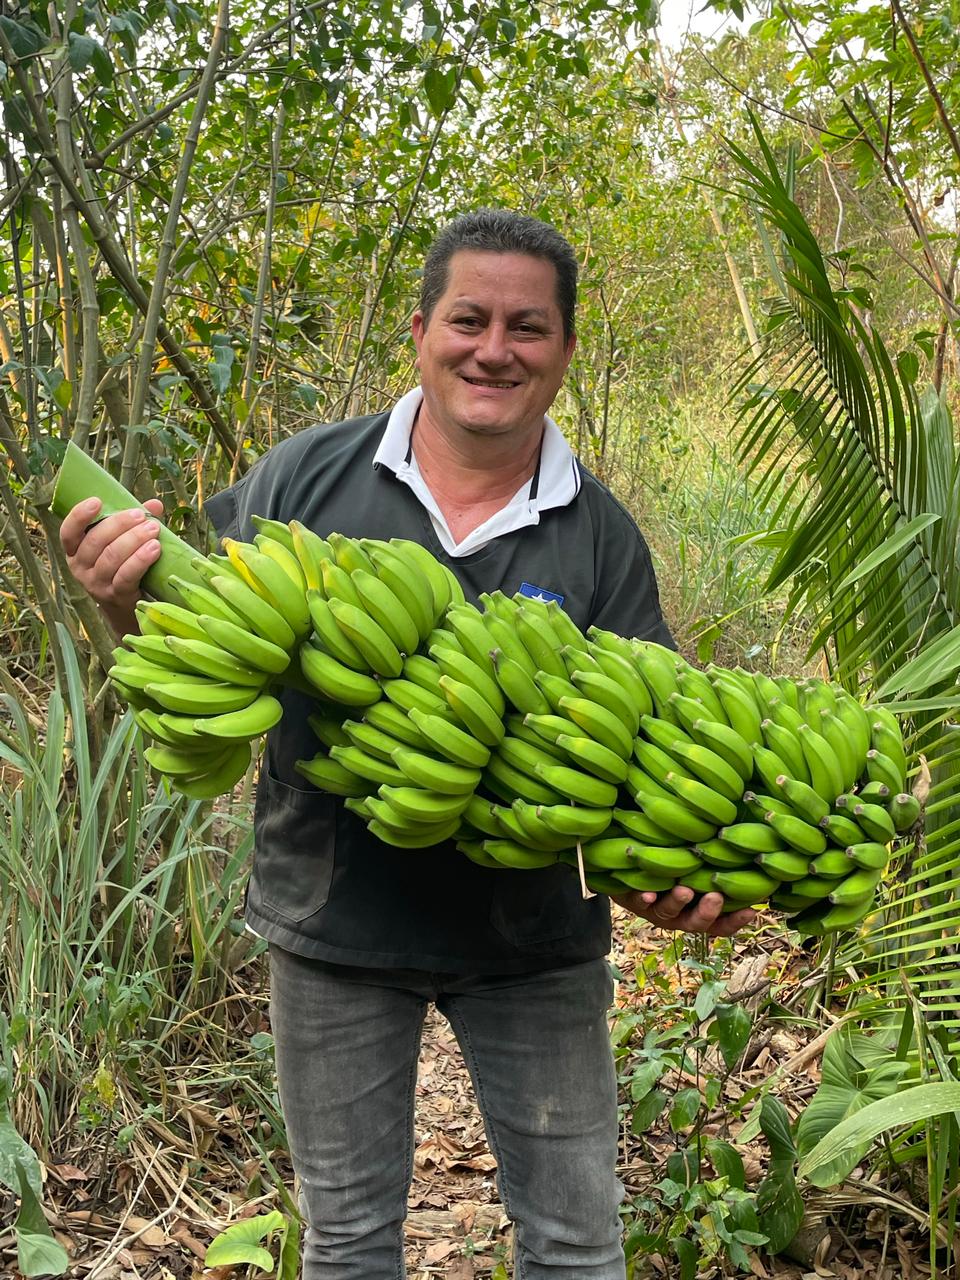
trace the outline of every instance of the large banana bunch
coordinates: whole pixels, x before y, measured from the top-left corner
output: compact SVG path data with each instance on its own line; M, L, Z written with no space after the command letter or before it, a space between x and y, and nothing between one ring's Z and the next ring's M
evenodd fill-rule
M253 543L225 540L223 554L184 560L163 581L164 598L137 605L140 633L125 636L109 675L151 743L146 758L178 790L206 800L231 789L251 764L251 742L279 722L283 709L271 689L290 683L318 698L311 722L320 749L296 766L312 783L339 796L379 839L399 847L422 848L453 838L464 855L489 868L532 869L566 862L580 869L597 892L666 891L677 884L724 894L728 909L764 901L790 914L797 929L817 934L851 926L869 912L896 837L916 823L920 807L906 787L907 761L899 724L886 708L865 708L844 690L819 680L798 681L715 667L699 670L668 649L593 628L585 636L556 604L495 591L468 605L454 575L414 542L321 538L301 523L258 520Z

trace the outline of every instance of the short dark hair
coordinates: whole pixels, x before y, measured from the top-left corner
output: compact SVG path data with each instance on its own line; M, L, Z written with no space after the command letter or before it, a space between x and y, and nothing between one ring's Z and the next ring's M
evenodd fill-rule
M505 209L482 209L459 216L441 231L428 251L423 270L420 301L420 310L426 327L439 299L447 287L449 262L459 250L524 254L549 261L556 270L558 305L562 315L565 342L574 335L578 266L576 257L569 242L552 226L535 218Z

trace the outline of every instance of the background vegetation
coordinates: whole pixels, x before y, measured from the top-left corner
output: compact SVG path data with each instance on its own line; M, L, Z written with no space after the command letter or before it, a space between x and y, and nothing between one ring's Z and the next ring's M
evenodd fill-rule
M204 1188L207 1154L228 1166L251 1200L282 1181L283 1133L273 1089L256 944L237 923L250 843L249 791L211 815L157 790L102 675L114 640L66 574L47 500L64 442L75 439L142 495L161 494L173 525L203 542L202 501L301 425L382 408L413 379L409 325L423 252L438 227L463 208L508 204L552 221L575 243L584 273L577 354L555 414L582 457L634 511L654 549L667 614L682 646L697 658L779 671L824 670L905 715L928 817L869 932L822 956L792 953L752 1017L726 993L728 949L685 958L687 979L641 1011L627 1004L615 1030L625 1090L625 1124L638 1140L669 1116L670 1158L646 1150L655 1181L625 1207L635 1274L651 1255L674 1257L685 1275L744 1272L753 1251L788 1247L818 1172L796 1163L847 1114L868 1118L830 1170L837 1215L858 1162L885 1195L883 1256L905 1210L931 1273L954 1276L960 1148L953 1095L871 1125L870 1103L927 1083L956 1088L958 807L958 472L956 430L960 21L950 0L792 0L745 12L738 0L712 0L715 35L659 25L654 0L547 0L537 7L498 0L438 0L438 4L68 0L60 4L5 3L0 14L0 220L0 687L0 1183L12 1192L22 1272L56 1271L63 1258L40 1210L39 1164L82 1145L96 1153L104 1202L146 1188L155 1206L185 1186L161 1148L186 1156L193 1203L213 1221L231 1216ZM731 1098L725 1090L761 1039L785 1024L817 1035L835 1024L815 1101L797 1106L780 1074ZM201 1139L172 1098L214 1098L228 1119ZM766 1177L750 1181L741 1154L762 1131ZM736 1142L707 1137L722 1095L725 1121L745 1121ZM795 942L772 925L750 943L763 956ZM844 1207L846 1235L878 1231Z

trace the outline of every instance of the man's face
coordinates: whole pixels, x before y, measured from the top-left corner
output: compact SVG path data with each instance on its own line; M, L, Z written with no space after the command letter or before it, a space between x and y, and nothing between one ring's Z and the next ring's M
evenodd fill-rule
M412 319L424 397L424 407L432 424L453 439L462 434L525 437L542 429L543 416L556 396L573 352L575 339L564 340L562 316L556 298L556 269L551 262L524 254L460 250L449 261L447 285L426 326L419 310Z

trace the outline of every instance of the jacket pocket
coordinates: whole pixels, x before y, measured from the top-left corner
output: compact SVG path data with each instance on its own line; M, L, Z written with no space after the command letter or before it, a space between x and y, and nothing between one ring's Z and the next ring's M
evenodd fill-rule
M280 781L265 768L261 772L257 792L255 816L255 859L250 885L250 904L265 914L291 921L302 921L321 909L327 902L334 868L336 841L336 799L318 789L303 790Z
M526 946L558 941L590 930L593 913L582 899L576 878L566 866L558 866L534 871L499 871L490 873L496 877L490 909L490 922L494 929L515 946Z

